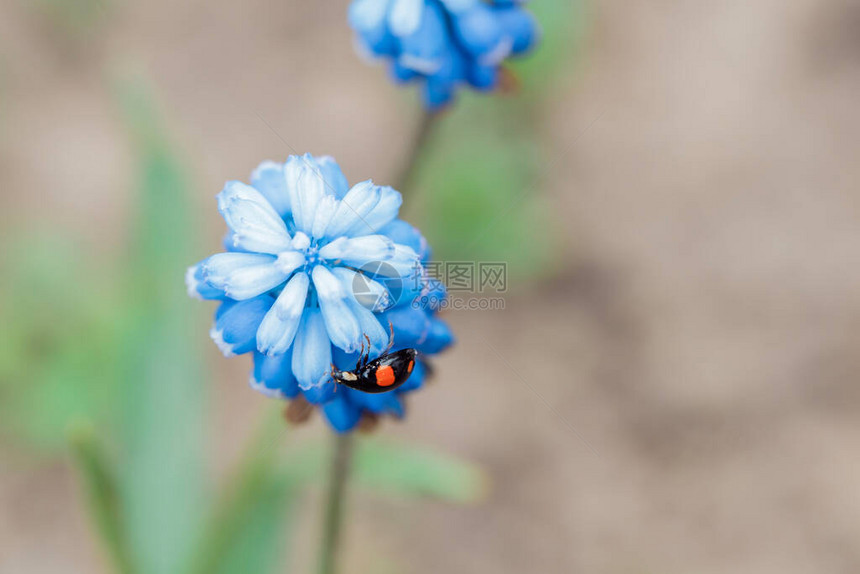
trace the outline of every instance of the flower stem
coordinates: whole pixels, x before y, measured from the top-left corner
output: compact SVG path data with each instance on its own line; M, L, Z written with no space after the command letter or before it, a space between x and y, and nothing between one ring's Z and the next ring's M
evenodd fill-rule
M337 559L340 545L344 511L344 501L347 481L351 464L353 444L354 440L352 433L335 435L335 445L333 454L329 486L324 519L323 536L319 560L319 574L335 574L337 567Z
M424 155L422 152L432 138L431 137L433 129L437 122L435 121L439 114L434 112L424 111L419 124L412 139L405 162L399 174L394 180L396 189L404 195L411 193L411 189L415 182L415 179L421 159Z

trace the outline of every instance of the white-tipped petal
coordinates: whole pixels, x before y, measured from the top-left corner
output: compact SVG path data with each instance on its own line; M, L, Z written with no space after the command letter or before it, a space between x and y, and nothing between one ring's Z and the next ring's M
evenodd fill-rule
M251 185L255 188L266 198L277 213L282 217L288 214L290 209L283 164L268 160L261 163L254 171L251 176Z
M354 298L350 298L348 304L352 312L358 320L360 330L362 334L362 339L366 335L370 340L371 345L370 352L371 355L378 355L387 347L390 337L387 325L384 328L375 314L360 303Z
M259 352L272 355L284 353L290 348L300 324L308 292L309 279L306 273L297 273L287 284L263 320L257 332L257 345Z
M391 262L404 263L413 263L420 262L420 257L412 248L402 244L394 243L394 253L391 258Z
M350 25L358 31L367 31L378 27L384 18L388 7L389 0L354 0L349 7L348 17Z
M229 358L236 354L233 352L234 346L228 343L224 340L223 331L222 329L218 329L214 326L209 330L210 337L225 357Z
M349 190L348 182L339 165L331 156L321 156L316 159L324 180L326 184L326 188L330 191L334 190L334 195L339 199L343 197Z
M338 207L339 202L333 195L327 195L319 202L311 228L311 236L319 238L324 236L327 228Z
M373 312L381 312L389 308L393 303L391 295L386 287L379 282L366 275L344 267L337 267L331 271L351 293L356 301L363 307Z
M392 32L395 36L402 37L409 36L416 32L421 24L422 17L424 9L424 0L394 0L389 13L389 26Z
M329 238L336 238L346 235L348 230L355 228L360 229L363 234L375 233L377 231L365 221L366 217L379 202L380 188L369 180L353 186L340 202L324 235Z
M322 173L315 159L309 153L302 156L290 156L285 165L285 174L292 213L296 228L310 235L317 208L320 202L327 193L326 184Z
M215 288L223 290L228 297L237 300L251 299L280 285L288 276L280 266L276 264L277 258L271 255L252 253L243 253L230 252L212 255L203 265L203 272L205 280Z
M396 253L395 244L388 238L381 235L367 235L353 238L341 237L320 248L319 255L326 260L335 261L339 260L348 265L359 267L371 262L391 260Z
M347 235L353 235L370 233L366 230L367 226L375 230L371 233L376 233L380 229L387 225L397 218L402 202L402 195L391 187L385 186L379 188L379 199L375 206L370 210L364 218L363 227L355 226L347 230Z
M253 372L249 376L249 386L254 390L260 393L266 397L272 399L286 400L287 398L285 394L279 389L273 389L265 385L265 383L256 379Z
M326 231L326 236L330 238L374 234L397 217L402 201L402 195L391 187L374 185L371 180L355 185L343 199L330 224Z
M303 232L299 231L294 236L290 248L296 251L304 251L308 249L311 243L310 238Z
M479 64L482 66L492 67L497 66L503 62L512 52L514 44L514 39L508 36L506 36L501 38L494 48L479 58Z
M304 254L296 251L286 251L278 255L275 265L279 267L282 272L288 277L290 275L297 269L303 266L306 261Z
M317 265L312 272L313 282L317 293L322 314L328 335L333 344L347 352L352 352L358 349L360 343L361 331L357 319L347 303L347 299L351 297L349 290L336 276L323 265Z
M218 196L218 208L232 232L232 240L235 246L247 251L275 254L286 249L289 245L291 239L284 222L266 198L254 188L240 182L228 182L223 190Z
M315 308L309 308L302 316L300 328L295 339L292 358L292 369L301 389L306 390L324 384L330 377L332 359L331 344L321 312Z
M199 264L190 267L186 270L185 279L188 297L203 300L203 298L199 291L200 283L196 276L199 270L200 266Z
M398 63L405 68L426 76L434 76L442 67L442 62L438 59L432 59L424 58L410 54L404 52L398 59Z

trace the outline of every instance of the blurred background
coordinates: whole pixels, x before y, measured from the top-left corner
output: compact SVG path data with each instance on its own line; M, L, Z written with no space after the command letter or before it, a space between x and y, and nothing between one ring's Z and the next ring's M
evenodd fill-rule
M658 2L544 0L530 4L544 28L545 42L534 56L516 65L520 93L496 98L467 96L441 118L412 189L404 189L407 219L422 227L440 260L506 261L510 285L505 310L448 312L460 343L438 361L436 381L412 399L407 420L382 424L379 438L451 457L438 476L418 468L406 486L374 479L372 452L365 479L351 492L343 570L350 573L443 572L769 573L858 572L860 523L860 352L860 3L853 0ZM259 430L273 406L247 387L248 358L225 360L206 337L212 305L186 300L183 269L217 249L224 229L213 199L227 179L245 180L260 161L305 152L335 155L350 181L392 182L404 160L421 114L415 91L398 89L354 54L344 0L245 1L0 0L0 572L112 572L69 460L67 443L95 434L115 462L131 523L129 537L148 553L148 572L164 572L205 519L211 492L228 489L247 443L252 454L315 444L328 432L317 417L307 428ZM278 555L258 566L264 536L250 536L233 556L243 572L309 571L318 532L319 473L308 471L308 489L266 478L245 493L261 510L254 518ZM282 454L290 473L313 463ZM228 572L227 559L199 571Z

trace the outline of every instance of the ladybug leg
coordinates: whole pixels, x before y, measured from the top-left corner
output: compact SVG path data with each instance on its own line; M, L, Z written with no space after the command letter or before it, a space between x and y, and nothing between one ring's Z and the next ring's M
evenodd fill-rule
M366 351L363 358L363 362L362 367L366 366L369 362L369 355L372 345L368 335L365 332L364 336L367 342L367 346L365 347Z
M357 371L361 369L364 363L365 359L365 345L362 340L360 348L360 353L355 369Z
M389 351L393 348L394 344L394 336L393 325L391 321L389 321L389 323L390 337L389 342L386 348L383 352L382 355L388 354Z
M331 365L331 370L330 374L334 383L335 383L334 388L334 392L336 393L340 384L338 384L338 380L335 376L335 373L339 371L333 363Z

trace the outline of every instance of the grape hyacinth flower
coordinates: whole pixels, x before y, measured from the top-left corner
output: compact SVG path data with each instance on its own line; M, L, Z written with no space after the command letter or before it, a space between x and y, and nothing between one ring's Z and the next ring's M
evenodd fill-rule
M250 386L270 397L285 399L304 398L309 404L320 405L331 426L341 433L351 431L365 415L403 415L403 396L421 387L426 376L426 357L451 345L453 338L445 323L436 317L436 307L421 302L443 300L445 287L427 277L423 266L430 254L425 240L414 227L397 218L402 199L396 190L365 181L350 188L339 166L331 157L291 156L285 163L265 162L253 172L250 185L229 181L218 196L218 207L229 228L224 251L191 266L185 278L190 296L220 302L210 335L226 356L254 353ZM389 393L370 395L335 384L331 377L332 365L342 370L353 370L361 350L368 346L371 358L380 355L389 343L389 328L393 331L393 349L415 348L421 353L412 375L405 385Z
M538 42L539 29L531 14L521 6L526 0L353 0L349 12L350 25L357 32L359 49L372 56L390 60L390 75L397 82L422 81L425 105L433 111L451 102L458 85L467 84L480 91L491 91L499 85L500 67L507 58L525 53Z

